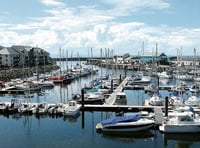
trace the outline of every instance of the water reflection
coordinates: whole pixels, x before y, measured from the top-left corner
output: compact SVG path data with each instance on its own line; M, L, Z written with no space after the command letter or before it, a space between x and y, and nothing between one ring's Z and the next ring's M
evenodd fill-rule
M143 131L128 133L118 132L120 133L101 133L103 138L109 139L112 140L120 141L129 143L132 142L133 142L139 139L146 141L147 140L154 140L155 136L152 131L146 130L148 131Z
M192 134L188 133L190 134L184 133L178 133L180 134L175 133L171 134L167 133L168 134L162 134L164 141L165 148L167 146L168 146L171 141L174 141L175 142L175 146L178 148L183 148L181 147L187 148L191 147L192 144L198 142L200 142L200 134L198 133L190 133Z
M65 121L67 121L71 123L76 123L81 114L79 113L75 116L64 116L63 119Z
M38 114L28 114L24 113L26 114L19 113L9 114L5 113L1 113L0 116L2 116L6 118L9 118L17 120L21 119L25 119L28 120L28 119L33 117L39 120L42 119L50 118L55 119L63 119L63 121L70 121L68 122L73 123L77 122L78 118L80 117L81 113L79 113L75 116L69 116L55 115L41 114L42 115Z

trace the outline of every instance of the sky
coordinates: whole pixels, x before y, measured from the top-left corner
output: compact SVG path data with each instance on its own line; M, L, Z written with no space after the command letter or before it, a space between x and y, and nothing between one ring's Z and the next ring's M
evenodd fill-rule
M49 52L51 57L59 57L60 53L64 56L100 56L102 51L103 56L109 51L114 55L128 53L132 55L142 55L143 52L148 53L155 52L157 43L157 51L160 53L164 53L169 56L178 54L183 55L194 55L194 47L198 53L200 50L200 21L199 17L200 11L200 0L5 0L0 2L0 45L2 46L9 47L13 45L21 45L39 47Z

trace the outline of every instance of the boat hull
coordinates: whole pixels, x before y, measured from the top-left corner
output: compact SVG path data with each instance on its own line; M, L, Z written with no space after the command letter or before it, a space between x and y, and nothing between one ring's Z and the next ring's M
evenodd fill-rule
M97 131L108 132L134 132L147 130L154 126L154 121L152 120L146 120L142 121L143 119L140 120L135 122L121 123L113 124L104 126L100 123L99 122L96 126Z
M164 125L166 124L159 126L159 130L162 132L167 133L199 133L200 131L200 124L195 124L183 125L179 124L175 125Z

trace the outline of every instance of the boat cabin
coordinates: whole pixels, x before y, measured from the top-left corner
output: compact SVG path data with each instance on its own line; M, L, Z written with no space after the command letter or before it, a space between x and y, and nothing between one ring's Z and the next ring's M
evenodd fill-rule
M124 92L118 92L116 95L116 99L115 104L126 105L127 104L127 100L126 95Z
M76 101L72 101L74 100L70 101L69 102L69 106L76 106Z

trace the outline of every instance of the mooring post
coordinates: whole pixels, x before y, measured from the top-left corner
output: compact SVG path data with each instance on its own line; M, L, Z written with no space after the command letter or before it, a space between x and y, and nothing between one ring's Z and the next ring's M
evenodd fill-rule
M168 96L166 96L165 99L165 117L169 116L168 115Z
M82 109L84 109L84 88L82 88L81 91L81 96L82 98L81 99Z
M111 92L113 92L113 79L111 79Z
M82 119L82 127L84 130L85 124L85 112L86 111L82 110L82 115L81 113Z
M125 65L125 79L127 75L127 65Z

